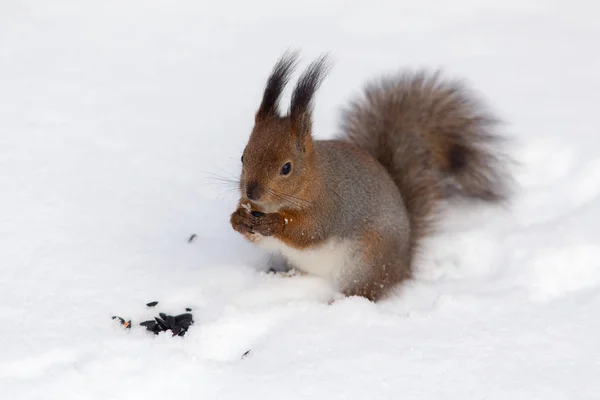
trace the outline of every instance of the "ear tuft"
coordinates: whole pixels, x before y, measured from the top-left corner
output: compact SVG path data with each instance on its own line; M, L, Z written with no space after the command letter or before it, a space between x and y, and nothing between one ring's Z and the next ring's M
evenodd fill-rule
M312 115L313 98L315 93L318 89L329 71L329 56L326 54L320 57L309 65L299 79L297 84L292 94L290 109L289 114L296 132L300 139L304 136L309 135L312 123L311 119Z
M308 67L299 79L297 84L292 94L290 110L290 116L294 118L307 111L310 112L312 105L312 100L315 93L318 89L329 71L329 59L328 55L323 55L313 62Z
M268 79L264 92L261 104L256 114L255 119L258 120L270 117L278 116L278 104L282 93L297 63L298 57L298 51L287 50L281 57L275 65Z

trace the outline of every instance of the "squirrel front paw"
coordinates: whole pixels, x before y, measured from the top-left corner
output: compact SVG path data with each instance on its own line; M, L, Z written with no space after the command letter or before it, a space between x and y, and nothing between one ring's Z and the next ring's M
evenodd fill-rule
M252 226L253 226L252 219L252 215L244 208L239 207L230 217L230 222L234 230L248 237L250 235L253 233Z
M283 228L284 224L284 219L280 214L274 213L270 213L257 217L253 216L255 223L253 226L253 231L263 236L271 236L281 232Z
M274 213L264 214L256 211L250 212L245 207L239 207L231 216L230 221L233 229L247 236L254 234L259 234L263 236L271 236L281 232L285 223L284 219L281 215Z

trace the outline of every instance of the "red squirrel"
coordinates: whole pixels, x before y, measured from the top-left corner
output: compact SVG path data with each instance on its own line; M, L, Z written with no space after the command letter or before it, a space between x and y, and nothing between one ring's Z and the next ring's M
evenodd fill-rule
M313 97L329 69L327 56L322 56L310 64L300 77L292 93L289 111L283 115L279 111L280 96L298 62L297 52L286 52L275 65L267 81L261 103L255 115L255 124L242 156L239 206L230 219L232 227L257 245L282 255L291 267L327 278L344 296L354 295L377 301L395 286L411 277L415 256L422 238L430 233L439 216L438 209L441 201L454 195L494 203L508 199L511 178L506 169L501 137L497 132L499 121L461 81L442 79L440 71L401 71L367 83L362 96L353 100L342 112L341 134L333 140L315 140L312 136Z

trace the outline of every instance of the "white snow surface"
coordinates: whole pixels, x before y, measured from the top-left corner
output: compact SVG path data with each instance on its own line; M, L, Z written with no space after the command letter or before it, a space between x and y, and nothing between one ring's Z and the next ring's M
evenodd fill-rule
M227 2L143 0L68 1L6 0L0 3L0 395L1 399L487 399L600 399L600 139L597 117L600 91L597 12L592 1L326 1L289 2L270 0ZM360 298L343 298L328 306L332 290L319 278L308 276L285 277L265 273L266 255L232 230L228 219L236 204L236 192L212 178L236 175L265 80L275 60L287 48L300 48L305 63L324 52L331 52L336 64L316 97L315 136L325 139L337 132L339 109L371 77L403 67L442 67L448 76L465 78L507 122L506 131L513 139L518 191L510 208L455 205L438 235L428 242L415 279L377 305ZM192 306L195 322L185 337L153 336L137 325L127 331L110 318L115 314L139 322L160 312L178 313ZM145 302L160 301L156 309L146 309Z

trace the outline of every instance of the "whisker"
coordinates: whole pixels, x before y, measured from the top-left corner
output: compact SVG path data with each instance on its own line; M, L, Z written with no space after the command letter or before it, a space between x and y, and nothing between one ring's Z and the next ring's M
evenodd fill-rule
M205 178L201 180L201 182L209 184L220 184L218 185L234 188L239 188L240 186L239 182L238 182L227 180L220 179L220 178L213 177L211 178Z
M266 190L273 196L293 206L298 207L309 206L310 202L304 199L285 193L281 192L271 189Z
M280 200L285 203L287 202L294 206L297 206L297 204L289 202L277 192L271 189L267 189L267 192L277 199Z
M302 203L308 204L310 203L306 200L296 196L289 194L281 192L278 192L278 194L286 198L292 199L298 201Z
M233 179L238 180L239 180L239 177L232 173L220 167L216 166L214 167L218 169Z
M237 178L231 178L213 173L209 172L205 172L206 175L203 180L205 181L220 182L234 184L239 187L241 184L240 180Z
M215 194L217 195L216 196L216 198L220 200L223 200L227 197L225 196L232 195L237 196L238 194L238 192L236 188L230 188Z

